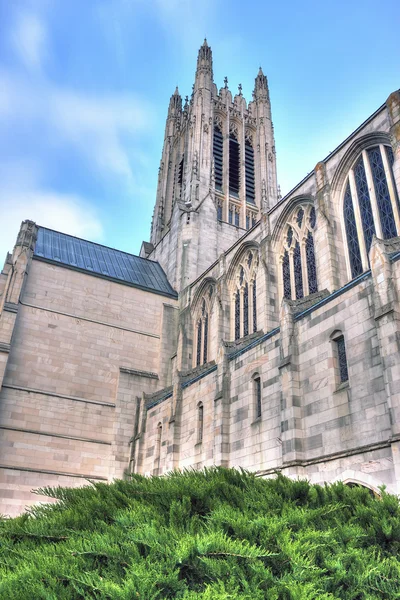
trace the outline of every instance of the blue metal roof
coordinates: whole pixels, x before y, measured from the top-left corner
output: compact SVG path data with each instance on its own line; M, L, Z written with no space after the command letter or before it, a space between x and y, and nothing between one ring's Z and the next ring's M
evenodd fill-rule
M120 281L126 284L145 289L161 294L176 298L177 294L168 281L165 273L159 263L143 258L52 230L39 226L37 239L34 254L37 258L62 264L69 267L94 274L102 277Z

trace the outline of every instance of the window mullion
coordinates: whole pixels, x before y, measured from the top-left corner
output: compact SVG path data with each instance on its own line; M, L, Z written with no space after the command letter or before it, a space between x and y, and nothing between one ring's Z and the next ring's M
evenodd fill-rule
M382 144L379 146L384 167L385 174L390 197L394 215L396 226L398 236L400 232L400 215L399 208L397 200L396 191L394 187L393 179L391 171L391 167L388 161L387 154L385 148Z
M363 150L362 153L367 182L368 184L372 210L374 219L376 234L380 239L383 239L383 235L381 223L377 201L376 196L372 173L368 157L366 150Z
M355 179L354 172L352 168L349 173L349 180L352 199L355 217L357 232L359 243L362 262L363 266L363 270L367 270L369 267L368 257L366 249L365 241L361 217Z

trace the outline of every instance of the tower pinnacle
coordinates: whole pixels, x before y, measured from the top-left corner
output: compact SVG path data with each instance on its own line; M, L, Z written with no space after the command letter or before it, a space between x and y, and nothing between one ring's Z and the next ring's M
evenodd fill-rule
M196 80L201 73L209 75L212 81L213 77L212 58L212 52L211 48L208 44L206 38L205 38L203 43L199 50L198 54L196 76Z
M255 100L267 100L269 103L269 94L267 77L265 76L260 65L257 76L255 79L255 87L253 92L253 96Z

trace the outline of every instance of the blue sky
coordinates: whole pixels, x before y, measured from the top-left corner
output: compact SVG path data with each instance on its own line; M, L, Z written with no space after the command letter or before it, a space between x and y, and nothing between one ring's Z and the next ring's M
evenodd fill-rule
M177 84L183 97L191 92L198 49L206 35L213 52L215 81L220 88L226 74L233 93L242 82L244 96L249 100L260 64L268 77L276 139L279 184L285 194L388 98L389 94L400 86L399 0L339 0L328 2L305 1L229 0L7 0L0 1L0 263L13 245L22 219L30 218L40 224L138 254L142 239L148 240L168 101Z

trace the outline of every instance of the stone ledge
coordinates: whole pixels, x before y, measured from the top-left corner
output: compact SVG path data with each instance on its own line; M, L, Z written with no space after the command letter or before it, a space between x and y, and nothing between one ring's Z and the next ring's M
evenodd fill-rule
M11 389L28 393L32 393L69 400L108 407L115 408L115 403L110 403L102 402L94 400L90 400L78 397L60 394L59 393L41 390L25 387L8 384L3 384L3 388Z
M6 465L0 464L0 469L4 469L16 471L21 471L26 472L37 473L67 477L79 478L89 480L87 481L93 480L108 481L107 477L93 475L72 473L42 469L37 469L28 467L11 465Z
M89 443L93 443L107 445L111 446L113 444L107 441L87 438L74 436L70 436L65 434L61 434L35 430L26 429L8 426L0 425L0 430L12 431L19 432L36 435L40 435L59 438Z
M0 352L7 353L9 353L11 349L11 345L6 343L0 342Z
M126 373L131 375L135 375L141 377L149 378L158 380L159 378L158 374L153 372L148 372L129 368L125 367L120 367L120 372Z

